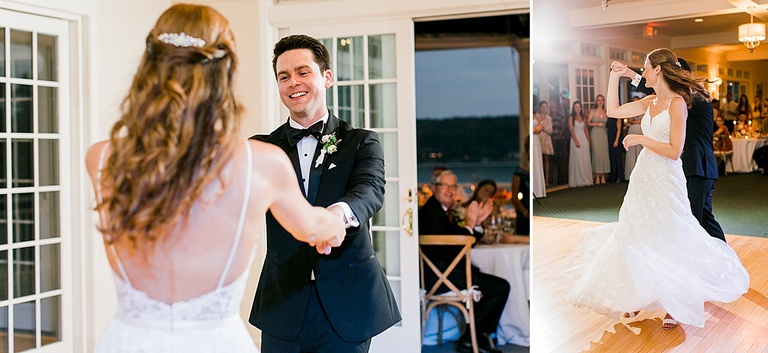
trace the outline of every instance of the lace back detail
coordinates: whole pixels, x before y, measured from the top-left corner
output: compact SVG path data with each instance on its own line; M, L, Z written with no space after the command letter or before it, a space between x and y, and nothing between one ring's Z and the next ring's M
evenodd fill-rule
M113 246L110 247L121 274L113 273L118 297L118 308L117 317L126 320L143 323L149 326L160 326L168 328L184 327L190 323L218 320L239 316L239 311L249 272L255 253L255 245L251 252L247 267L240 276L228 285L222 285L230 271L233 260L240 242L251 190L252 178L252 153L250 144L246 140L247 162L247 174L244 196L236 235L227 261L216 288L212 291L191 299L172 303L166 303L150 297L147 293L132 286Z

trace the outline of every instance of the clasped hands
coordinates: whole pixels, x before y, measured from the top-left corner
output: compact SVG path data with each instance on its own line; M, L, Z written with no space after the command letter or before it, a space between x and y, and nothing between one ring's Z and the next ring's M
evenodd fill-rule
M466 209L465 215L466 225L472 228L483 223L488 216L490 216L493 210L493 203L490 199L488 201L480 203L476 201L471 202Z
M309 241L310 246L315 247L318 253L327 255L330 254L332 247L337 247L341 245L346 235L346 217L343 208L337 205L333 205L326 209L335 215L333 225L330 229L324 229L325 233L332 236L331 238L321 241Z
M629 68L627 65L617 61L613 61L610 66L611 70L611 76L618 75L618 77L622 77L622 76L630 78L634 78L636 73L636 72Z

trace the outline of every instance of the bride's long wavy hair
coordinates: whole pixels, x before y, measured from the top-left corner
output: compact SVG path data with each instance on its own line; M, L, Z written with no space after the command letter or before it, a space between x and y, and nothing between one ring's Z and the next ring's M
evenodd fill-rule
M193 202L201 196L206 186L220 176L221 170L233 153L242 110L233 92L233 77L238 63L234 36L226 18L210 7L184 4L177 4L165 11L160 17L146 39L146 49L127 96L121 107L121 116L111 130L109 142L111 154L104 169L100 182L113 190L96 208L109 215L101 230L109 243L127 239L134 245L157 240L168 226L187 216ZM204 46L178 46L158 40L158 36L165 33L182 34L204 40Z
M670 49L664 48L660 48L654 50L648 54L647 58L652 67L661 66L661 71L665 81L672 91L682 96L689 107L695 95L699 95L708 101L711 99L709 94L701 84L706 80L703 78L697 78L691 75L689 71L683 69L676 56Z

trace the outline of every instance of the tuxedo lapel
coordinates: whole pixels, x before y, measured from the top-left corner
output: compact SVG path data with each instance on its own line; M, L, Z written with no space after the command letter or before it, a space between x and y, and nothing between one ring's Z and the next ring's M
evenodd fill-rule
M288 156L294 169L300 189L305 198L307 198L307 192L304 188L301 171L300 163L298 153L296 146L291 146L286 134L286 131L289 125L286 122L281 128L282 131L278 135L277 141L275 141L276 145L280 147Z
M324 160L322 164L316 167L315 166L317 160L323 147L322 141L319 141L311 164L309 188L307 194L307 198L310 203L314 204L320 188L322 172L330 165L329 160L332 154L327 154L324 156ZM338 119L331 112L330 115L323 131L323 136L335 132L338 138L340 139L339 132L336 131L339 125Z

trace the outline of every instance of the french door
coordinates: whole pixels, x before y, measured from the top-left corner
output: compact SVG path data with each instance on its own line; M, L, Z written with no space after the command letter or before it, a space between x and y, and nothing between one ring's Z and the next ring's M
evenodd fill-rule
M66 201L71 199L69 173L62 172L62 166L69 164L68 113L68 21L0 9L0 352L72 352L72 272L61 265L71 263L71 235L64 230L71 228L72 215Z
M372 219L372 241L378 258L388 277L403 318L402 322L373 339L371 352L418 352L421 346L419 294L418 242L414 217L416 210L415 114L413 21L406 20L366 23L350 23L324 26L292 27L281 30L280 37L293 33L303 33L320 39L330 51L334 82L328 93L328 106L340 119L350 122L353 127L377 131L384 150L386 175L385 200L382 208Z

